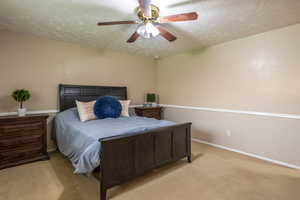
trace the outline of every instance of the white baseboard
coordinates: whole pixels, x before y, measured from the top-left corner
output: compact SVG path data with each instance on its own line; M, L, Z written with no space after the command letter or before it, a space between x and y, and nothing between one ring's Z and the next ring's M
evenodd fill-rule
M50 148L52 149L47 149L48 154L49 153L57 151L57 148Z
M220 145L211 143L201 140L194 138L192 138L192 141L203 144L206 144L214 147L219 148L230 151L245 155L262 160L266 161L283 166L295 169L300 170L300 166L295 165L287 163L280 161L275 160L261 156L255 154L249 153L234 149Z

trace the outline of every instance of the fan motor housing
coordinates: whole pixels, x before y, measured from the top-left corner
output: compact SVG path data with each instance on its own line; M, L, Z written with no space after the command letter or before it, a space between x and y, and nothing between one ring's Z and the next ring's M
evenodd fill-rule
M156 21L159 17L159 13L160 11L158 7L152 4L150 6L152 14L152 17L150 18L145 17L142 12L141 8L139 7L136 8L136 12L139 19L143 21Z

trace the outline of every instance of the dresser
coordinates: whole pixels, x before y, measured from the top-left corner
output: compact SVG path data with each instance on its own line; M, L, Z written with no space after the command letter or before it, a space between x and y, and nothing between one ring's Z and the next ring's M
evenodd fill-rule
M159 106L155 107L136 107L135 110L136 114L139 116L151 118L154 118L160 120L162 119L162 110L163 108Z
M40 160L44 160L49 159L47 152L47 121L48 115L28 115L23 117L13 116L0 117L0 169L6 168Z

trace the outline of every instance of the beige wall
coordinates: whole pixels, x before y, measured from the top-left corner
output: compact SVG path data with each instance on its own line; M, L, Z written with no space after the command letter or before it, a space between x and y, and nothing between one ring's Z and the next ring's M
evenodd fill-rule
M187 53L165 58L158 62L158 92L160 96L160 103L176 105L218 108L292 114L300 114L300 36L300 24L285 28L222 44L196 52ZM169 108L164 112L167 119L179 121L185 121L189 120L193 122L193 136L199 139L255 154L286 162L300 166L300 131L299 120L264 117L216 112L208 112L197 110L189 110ZM226 130L232 131L232 136L227 136Z
M139 104L144 102L144 93L155 91L156 69L153 59L139 56L134 56L123 53L113 52L103 52L97 49L87 48L72 44L40 38L32 36L4 31L0 31L0 112L16 112L18 104L12 99L10 95L14 89L23 88L29 89L33 96L24 106L30 110L54 110L58 108L58 83L71 84L96 85L115 86L128 86L128 91L129 99L133 100L132 104ZM48 119L48 149L53 149L54 145L50 139L53 115Z
M17 104L11 99L10 94L15 88L26 88L32 92L32 99L24 105L31 110L57 109L57 87L58 83L75 84L128 86L129 96L136 103L143 103L144 93L157 90L160 97L160 103L167 104L196 106L280 113L300 114L300 81L299 76L300 66L300 25L297 25L218 45L201 51L182 54L165 58L155 62L149 58L114 52L103 52L99 50L66 43L39 38L22 34L0 31L0 112L16 111ZM204 111L168 108L164 111L166 119L178 121L193 121L193 137L248 152L300 166L300 137L299 133L300 127L298 120ZM231 137L227 136L226 131L231 131Z
M57 89L59 83L70 84L98 85L117 86L127 86L129 98L132 99L134 104L144 103L144 93L155 91L155 67L153 59L139 56L134 56L122 53L114 52L103 52L97 49L87 48L76 45L50 40L27 35L3 31L0 31L0 83L1 87L0 94L0 112L9 112L16 111L17 105L10 96L11 92L15 89L20 88L25 88L31 91L33 97L24 105L31 110L39 110L56 109L58 105L57 99L58 94Z

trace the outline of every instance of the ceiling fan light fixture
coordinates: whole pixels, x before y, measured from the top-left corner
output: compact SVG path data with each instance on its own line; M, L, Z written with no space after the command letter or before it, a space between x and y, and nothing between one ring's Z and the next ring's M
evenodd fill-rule
M148 22L144 24L142 24L140 25L137 30L137 33L141 36L148 39L151 38L158 36L160 33L160 32L152 23Z
M199 15L195 12L184 13L166 16L161 17L159 8L151 3L152 0L138 0L139 5L135 11L137 15L140 20L138 21L129 20L125 21L121 21L101 22L98 23L99 26L116 25L135 24L140 24L137 29L130 37L127 41L127 43L132 43L136 41L140 36L147 39L156 37L160 35L165 39L172 43L174 41L178 38L171 33L162 26L159 25L174 22L179 22L197 20Z

